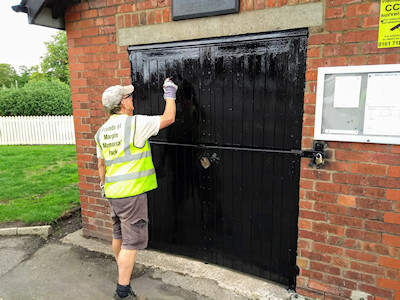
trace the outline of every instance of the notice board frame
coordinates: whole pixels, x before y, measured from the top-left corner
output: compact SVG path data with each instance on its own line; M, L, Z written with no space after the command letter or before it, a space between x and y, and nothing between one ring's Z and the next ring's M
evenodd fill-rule
M314 140L370 143L389 144L400 144L400 128L395 128L392 126L383 126L392 124L396 125L400 124L400 92L391 104L395 103L394 109L387 105L387 97L383 99L374 98L375 91L380 88L379 82L391 82L400 83L400 64L384 65L348 66L340 67L322 67L318 68L314 137ZM348 96L350 101L342 101L339 97L335 97L335 92L337 95L343 94L345 99ZM348 90L348 95L342 92L346 89L346 85L352 88ZM393 89L400 91L400 84ZM359 95L357 100L357 90L359 90ZM376 124L380 128L373 128ZM342 91L340 91L340 86L343 86ZM391 93L389 90L384 93ZM383 116L388 113L388 117ZM390 134L385 134L386 130ZM382 102L382 106L378 105Z
M211 0L172 0L172 19L175 21L197 18L214 16L227 14L238 13L240 8L239 0L217 0L219 1Z

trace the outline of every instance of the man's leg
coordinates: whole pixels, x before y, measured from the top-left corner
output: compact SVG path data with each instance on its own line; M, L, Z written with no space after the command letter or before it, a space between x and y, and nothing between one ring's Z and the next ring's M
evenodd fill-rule
M112 242L112 248L114 253L115 259L117 262L118 264L118 259L120 251L121 251L122 239L114 239L113 237Z
M136 253L137 255L137 250L133 250L121 249L119 252L117 261L119 274L118 284L123 285L128 285L130 284L131 274L135 263Z
M116 214L120 222L120 236L116 235L113 229L113 241L112 245L115 257L116 257L118 268L118 282L116 292L114 296L115 299L120 299L130 295L135 295L130 286L131 275L134 268L137 251L136 249L142 249L146 248L148 240L147 209L147 197L145 193L141 195L122 199L119 199L116 203ZM137 299L145 299L138 296ZM115 239L120 239L120 241L114 240Z
M122 241L121 239L113 239L112 242L112 247L115 259L118 266L118 259L120 251L121 251ZM145 269L144 265L138 264L135 263L134 266L133 271L132 269L131 279L137 278L144 274L145 270ZM118 277L117 280L118 282Z

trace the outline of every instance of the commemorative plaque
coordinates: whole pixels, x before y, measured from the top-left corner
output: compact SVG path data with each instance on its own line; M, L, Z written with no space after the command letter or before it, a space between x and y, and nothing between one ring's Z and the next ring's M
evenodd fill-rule
M172 0L172 18L174 21L179 20L219 15L226 14L235 13L239 12L239 0Z

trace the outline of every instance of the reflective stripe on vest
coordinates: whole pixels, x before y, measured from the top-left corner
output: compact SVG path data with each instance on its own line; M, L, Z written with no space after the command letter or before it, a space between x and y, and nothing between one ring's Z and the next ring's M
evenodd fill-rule
M117 164L127 162L134 160L138 160L147 157L151 157L151 151L149 150L150 151L140 152L142 153L133 154L126 156L120 157L113 160L106 160L105 163L106 167L109 166L111 166L113 164Z
M114 182L130 180L148 176L154 174L155 172L154 168L152 169L143 171L129 174L121 175L109 176L111 177L106 177L105 181L106 183L110 183Z
M154 166L152 160L150 145L147 140L143 148L133 147L134 136L132 134L136 126L136 117L117 115L113 115L98 131L95 136L96 142L102 150L106 166L105 189L106 198L120 198L134 196L148 191L157 188L157 184Z

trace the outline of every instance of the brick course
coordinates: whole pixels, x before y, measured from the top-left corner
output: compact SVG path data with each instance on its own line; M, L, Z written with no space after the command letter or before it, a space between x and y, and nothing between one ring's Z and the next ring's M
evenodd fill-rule
M400 191L399 170L400 156L392 154L398 146L355 143L328 142L329 149L334 151L323 171L331 176L332 181L325 183L316 182L314 192L337 193L337 198L331 196L329 202L340 207L348 207L345 211L327 211L327 224L340 226L345 229L344 238L352 238L361 242L364 247L356 250L350 245L342 244L343 253L334 247L338 254L328 247L326 251L333 254L333 267L340 267L336 258L345 259L350 263L341 267L340 281L330 275L331 269L321 270L322 278L308 278L301 274L297 283L298 289L303 295L323 299L335 297L331 290L349 283L353 284L352 289L366 292L382 299L397 299L400 295L397 289L400 285L399 273L393 272L397 270L400 239L399 214L394 211L396 201L400 200ZM378 34L379 2L349 1L327 1L325 14L326 20L324 28L315 34L311 33L307 66L307 72L315 71L318 66L331 66L394 63L400 63L400 48L386 49L378 49L376 43ZM312 207L316 210L324 197L315 197L312 189L307 189L302 199L315 202ZM299 250L305 242L317 251L322 247L320 240L307 239L303 236L299 236ZM310 168L302 163L301 178L306 177L308 181L312 180ZM315 90L308 89L304 99L315 99ZM329 231L327 225L326 230L328 241L340 232ZM301 250L297 259L309 258ZM342 296L343 290L337 290L335 294ZM320 224L320 217L311 222ZM309 108L305 113L304 119L308 118ZM299 223L305 217L300 213ZM306 265L302 267L309 270L310 266ZM335 56L336 60L327 59ZM318 181L316 175L313 181ZM390 278L391 274L398 276ZM384 254L392 253L389 257ZM307 80L312 81L310 75ZM389 248L383 245L394 246ZM309 126L306 122L303 126ZM309 259L311 266L313 261Z
M309 166L307 159L303 159L301 165L299 226L297 262L301 270L297 280L297 292L305 296L321 299L349 299L353 290L369 293L377 299L400 299L400 146L341 142L328 142L329 157L324 168L316 170ZM84 0L78 4L68 8L65 16L71 77L71 86L76 134L80 194L81 198L83 231L85 235L109 240L111 235L108 202L100 198L93 135L105 120L106 115L100 102L102 92L108 86L116 84L129 84L130 68L126 47L118 47L116 41L119 28L171 22L171 0ZM310 29L307 56L306 86L304 100L303 135L302 148L310 148L313 142L317 71L318 67L351 65L400 63L400 48L378 49L377 44L379 17L379 3L363 0L326 0L324 26ZM240 11L267 10L286 5L295 5L315 1L301 0L242 0L240 4Z

